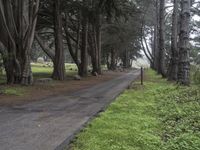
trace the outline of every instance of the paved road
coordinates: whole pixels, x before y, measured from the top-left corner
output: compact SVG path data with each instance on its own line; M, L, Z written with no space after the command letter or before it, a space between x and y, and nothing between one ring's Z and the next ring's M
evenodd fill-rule
M136 79L140 72L137 71L132 72L107 82L99 84L90 88L79 91L75 93L71 93L70 95L61 95L49 98L44 100L10 108L0 107L0 150L55 150L63 149L64 146L68 145L76 133L82 129L87 122L100 112L115 98L126 88L131 84L130 83Z

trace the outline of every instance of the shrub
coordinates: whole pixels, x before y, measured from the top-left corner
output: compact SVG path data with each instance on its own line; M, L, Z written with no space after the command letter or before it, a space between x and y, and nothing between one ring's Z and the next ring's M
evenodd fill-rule
M200 67L197 67L194 72L193 77L193 79L194 83L200 86Z

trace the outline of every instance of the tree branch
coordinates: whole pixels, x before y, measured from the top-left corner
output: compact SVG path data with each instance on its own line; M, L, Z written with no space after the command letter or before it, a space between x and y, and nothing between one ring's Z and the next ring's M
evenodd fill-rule
M145 37L143 37L147 50L147 51L153 61L154 58L150 51L150 50Z
M49 48L45 42L39 37L38 33L35 33L35 38L42 49L50 58L53 62L54 61L55 55L52 51L53 51L53 50Z
M142 39L141 37L141 43L143 50L145 54L145 55L152 65L153 61L147 53Z

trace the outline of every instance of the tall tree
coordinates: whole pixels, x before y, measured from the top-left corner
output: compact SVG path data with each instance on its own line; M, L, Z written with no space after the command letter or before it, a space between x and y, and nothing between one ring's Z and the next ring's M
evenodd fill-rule
M159 0L155 0L155 11L154 26L154 49L153 53L154 59L153 61L154 65L154 69L157 70L158 70L159 66L159 46L158 48L159 44L159 38L158 40L159 34L159 5L160 7L159 2Z
M168 74L168 79L171 80L177 81L178 69L178 43L177 45L178 39L178 4L179 0L174 0L173 14L172 19L172 26L171 43L171 57L169 69Z
M190 51L189 36L190 31L189 29L190 19L190 15L191 1L189 0L181 0L181 13L180 36L180 48L179 55L178 72L178 82L181 84L185 85L189 85L190 83L190 59L189 55Z
M165 0L160 0L159 17L159 47L158 45L159 51L159 61L158 65L159 65L158 69L158 73L159 73L164 77L166 76L165 65L165 53L166 55L165 50Z
M53 76L52 74L53 79L58 80L64 80L65 78L65 64L63 44L63 33L62 26L63 28L62 19L63 19L62 16L61 4L61 0L57 0L55 1L54 2L54 25L55 43L55 54L54 63L54 67Z
M81 51L81 64L80 75L83 76L87 76L88 72L88 22L89 24L88 19L88 12L87 10L88 4L87 0L85 0L83 1L82 14L81 20L82 24L82 36Z
M27 85L32 84L33 80L33 78L30 63L30 56L31 48L33 43L35 31L37 20L37 16L39 8L39 0L17 0L19 1L11 0L0 0L0 40L6 48L7 51L7 55L4 60L5 67L7 78L7 83L11 84L15 83L19 83Z

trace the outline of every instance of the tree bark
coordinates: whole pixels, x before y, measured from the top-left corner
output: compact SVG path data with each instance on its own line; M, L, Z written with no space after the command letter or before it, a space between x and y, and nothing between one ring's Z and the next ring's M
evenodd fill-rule
M33 78L30 63L30 52L33 42L36 24L37 22L37 15L39 7L39 0L20 0L12 2L13 1L6 1L0 0L0 19L2 23L0 23L1 29L3 28L5 30L0 30L3 35L4 35L4 39L0 38L1 42L3 43L7 50L7 57L5 60L5 65L7 76L7 82L10 84L14 84L12 83L18 84L20 83L24 85L29 85L33 83Z
M90 50L89 48L90 52L92 65L92 74L95 75L96 73L99 74L98 69L99 68L98 63L99 56L98 55L98 46L97 41L98 43L97 38L96 27L93 25L91 25L91 30L89 35L88 42L90 46Z
M111 50L111 58L110 69L112 70L116 70L116 53L113 47Z
M102 73L101 66L101 16L100 11L99 9L97 16L96 32L97 42L97 51L98 49L97 53L98 59L98 64L97 73L100 74Z
M177 81L178 69L178 43L177 45L178 37L178 0L174 0L174 4L172 20L172 28L171 45L171 57L169 69L168 74L168 80L170 80Z
M24 38L22 39L26 42L25 43L22 47L24 47L23 54L21 54L25 57L23 59L24 61L22 65L22 73L21 84L26 85L31 85L33 82L33 77L31 67L31 60L30 54L31 56L31 50L34 39L36 25L37 21L37 16L36 18L38 12L39 6L39 0L35 1L31 1L27 0L28 1L23 1L24 9L23 7L24 13L23 11L24 16L22 18L23 21L25 17L26 19L26 21L21 24L23 25L21 26L26 27L27 32L22 34L24 34ZM28 26L26 25L29 20L29 24ZM31 6L33 7L28 7Z
M154 31L154 63L153 61L154 65L154 69L157 71L158 71L159 65L159 37L158 39L159 35L159 13L160 15L159 9L160 5L159 4L159 0L156 0L156 6L155 4L156 10L155 16Z
M63 28L62 22L61 5L61 0L57 0L55 1L54 2L54 25L55 47L55 56L54 65L54 69L52 77L55 80L64 80L65 78L65 61L63 45L63 41L62 26Z
M92 73L96 73L100 74L102 73L101 66L101 16L100 12L101 13L99 9L97 9L95 17L96 17L96 20L92 23L91 28L92 28L91 31L92 29L91 33L92 32L91 36L93 36L89 39L92 39L93 43L90 44L94 47L91 49L93 70Z
M80 65L81 67L80 76L83 76L84 77L88 75L88 20L86 16L84 15L86 17L82 18L82 36L81 51L81 65Z
M129 51L126 49L123 53L122 60L124 69L125 68L131 68L132 65L131 60L129 55Z
M190 17L190 13L191 1L189 0L181 0L181 19L180 36L180 48L179 55L178 72L178 82L183 85L189 85L190 83L190 67L189 52L190 48L189 41L189 31Z
M166 77L165 62L165 34L164 36L165 28L164 30L165 24L165 0L160 0L160 5L159 20L159 62L158 73L162 75L164 77Z
M75 45L73 48L73 44L71 39L70 38L70 34L68 30L69 30L68 21L69 20L67 15L66 13L65 22L64 28L65 32L65 36L67 43L69 51L70 54L78 69L78 73L80 74L81 70L81 63L79 58L80 42L80 30L81 26L80 15L79 13L77 20L78 18L78 24L76 34L77 34L76 39L75 41L74 39Z

